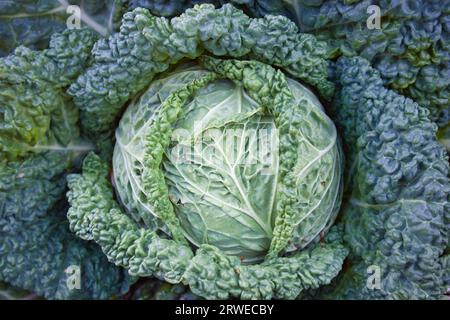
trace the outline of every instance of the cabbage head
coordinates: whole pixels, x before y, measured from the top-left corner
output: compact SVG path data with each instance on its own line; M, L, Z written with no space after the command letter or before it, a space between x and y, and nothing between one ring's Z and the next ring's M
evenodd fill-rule
M313 91L327 102L333 97L334 85L329 81L325 47L312 36L302 33L286 18L276 15L254 20L229 4L216 9L211 5L198 5L173 19L152 16L147 10L140 8L124 15L120 32L97 42L93 50L94 64L67 90L79 108L82 132L95 141L98 153L88 153L83 162L82 173L70 174L67 179L70 208L67 215L71 230L84 240L94 240L112 263L125 268L131 276L144 277L152 276L170 283L184 283L195 294L208 299L292 299L332 281L341 269L349 250L344 246L342 224L331 227L339 210L342 192L343 158L336 129Z
M339 210L341 191L342 157L334 124L324 112L319 101L310 90L295 80L287 79L288 87L299 107L297 112L298 123L291 130L295 130L296 148L289 151L297 154L297 161L291 170L293 185L288 187L279 184L279 177L282 166L280 162L280 139L287 139L280 135L275 119L238 84L226 79L217 79L200 88L184 105L179 118L173 127L170 147L165 151L162 165L171 203L180 222L184 237L197 247L203 244L212 244L227 254L250 260L262 258L270 248L275 228L280 219L280 209L276 206L281 192L289 193L296 201L290 205L294 211L289 224L293 228L288 250L303 248L329 228ZM144 181L146 137L149 127L154 126L162 101L185 85L208 74L207 70L198 66L190 66L179 69L152 82L148 89L129 105L116 132L116 142L113 159L114 182L119 199L133 218L151 228L164 228L164 224L143 185Z

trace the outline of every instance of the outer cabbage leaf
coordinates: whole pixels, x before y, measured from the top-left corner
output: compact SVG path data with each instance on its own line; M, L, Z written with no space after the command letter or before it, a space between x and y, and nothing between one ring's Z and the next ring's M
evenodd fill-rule
M3 240L0 246L0 278L18 287L32 291L37 294L51 299L88 298L106 299L115 294L119 294L127 290L129 279L121 270L109 263L99 248L92 244L87 244L73 237L69 230L65 216L66 206L60 202L65 190L65 170L71 167L71 154L67 152L47 152L28 157L25 161L10 162L0 166L0 236ZM65 273L66 268L77 265L81 271L81 289L69 289L70 273Z
M352 1L340 0L312 1L300 0L298 1L286 1L286 5L295 13L295 20L301 31L315 34L319 39L327 42L329 50L331 56L354 56L359 55L369 60L380 73L385 85L395 90L401 94L412 98L421 105L429 109L432 119L436 120L441 110L450 106L450 76L449 72L450 54L449 1L425 0L399 1L373 0ZM381 25L379 29L369 29L366 24L373 11L369 13L368 9L372 4L380 7Z
M449 197L450 192L448 155L435 139L437 126L429 120L428 111L411 100L384 88L379 72L375 70L363 58L340 58L337 64L336 77L338 89L334 107L337 117L337 122L343 130L343 136L349 151L349 198L343 210L343 218L345 225L345 239L352 251L351 268L337 283L335 291L329 297L344 299L422 299L439 298L445 293L449 271L447 260L443 255L449 240L450 221L449 217L450 207ZM369 266L379 268L380 284L373 289L369 288L375 278L370 278Z
M306 249L288 258L280 258L269 261L264 265L251 266L243 265L238 257L226 256L215 247L203 244L194 257L191 248L173 241L159 238L152 232L139 228L133 220L125 215L114 201L111 188L107 178L108 167L97 156L90 154L84 159L83 175L70 175L69 180L69 191L68 195L71 206L68 213L71 229L84 239L93 239L101 245L108 259L128 269L130 274L142 277L155 276L171 283L183 282L189 286L193 293L208 299L228 299L234 297L245 299L269 299L273 298L292 299L296 297L304 290L315 288L328 283L339 273L343 261L347 254L347 250L341 243L341 230L332 229L327 237L327 242L310 249ZM92 188L94 181L97 188Z
M89 64L89 53L95 39L91 32L84 30L69 30L52 37L49 50L33 51L24 47L17 48L14 54L0 60L0 102L2 106L0 113L0 236L3 240L0 245L0 279L48 298L56 299L79 298L108 298L127 289L129 280L121 270L110 264L95 245L83 243L70 234L65 216L67 207L63 199L66 188L65 172L72 169L74 159L78 154L93 149L87 143L79 144L78 111L64 91L65 87ZM73 265L81 268L81 290L71 290L67 284L69 274L65 274L65 269Z
M1 160L8 159L14 160L33 152L41 152L46 150L66 148L86 148L82 145L76 146L70 144L76 144L76 139L80 133L77 125L78 117L78 110L64 91L69 84L88 64L90 51L95 40L95 36L87 30L75 30L53 35L49 49L41 51L33 51L25 47L20 47L15 50L14 54L0 59L0 103L2 107L0 111L0 144Z
M185 285L181 284L172 284L151 278L143 278L136 283L124 297L125 299L136 300L201 300L202 298L192 293Z
M205 50L216 55L238 57L250 54L257 59L283 68L290 74L316 87L325 98L332 98L333 86L327 79L327 63L324 58L326 53L325 46L310 35L300 34L294 24L286 18L279 16L267 16L261 19L251 19L242 12L230 5L225 5L219 9L214 9L213 5L203 4L187 10L181 15L170 20L163 17L153 17L147 9L138 8L125 14L120 31L106 39L100 39L93 48L94 65L70 87L69 94L73 96L75 103L80 109L83 128L94 137L101 133L110 131L121 109L128 100L149 85L156 74L168 69L170 65L178 62L183 58L197 59ZM272 34L270 40L265 38L268 33ZM287 29L290 35L285 37Z
M450 127L449 125L440 130L438 137L440 143L445 146L448 152L450 152Z

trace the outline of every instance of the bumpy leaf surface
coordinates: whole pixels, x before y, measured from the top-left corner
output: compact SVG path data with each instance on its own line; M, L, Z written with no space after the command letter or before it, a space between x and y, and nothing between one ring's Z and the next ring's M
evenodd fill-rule
M41 51L33 51L24 47L17 48L14 54L0 60L0 239L0 279L48 298L55 299L84 298L107 298L127 290L130 280L122 271L108 262L98 246L81 242L70 233L65 217L67 206L64 199L66 172L72 169L74 157L81 152L92 149L88 145L78 143L79 130L77 126L78 111L64 91L68 85L88 64L89 56L95 37L87 30L71 30L52 36L49 49ZM77 283L77 274L65 273L71 268L80 268L79 289Z
M338 93L334 105L338 123L344 131L343 136L350 155L348 166L349 184L349 199L344 208L345 238L352 251L352 269L338 283L334 298L424 299L438 298L445 293L449 271L447 258L443 257L449 238L450 189L448 155L435 139L437 126L429 120L427 110L411 100L383 87L379 72L375 70L363 58L340 58L337 64ZM377 283L367 278L375 269L379 270L379 285L374 288L369 285Z
M339 236L334 236L332 241L307 248L287 257L279 257L278 253L285 248L294 231L297 211L293 205L295 196L288 191L295 189L294 169L300 156L295 153L299 145L291 143L294 139L300 143L298 137L301 126L301 111L308 99L297 104L283 74L266 65L253 61L221 61L205 57L203 61L205 67L214 71L193 80L170 94L163 102L147 132L143 165L143 189L158 216L166 223L174 241L159 237L155 231L141 227L123 212L115 201L107 176L108 166L92 153L85 158L82 175L70 175L69 180L69 201L71 205L68 215L72 230L85 240L93 239L101 245L109 260L128 269L130 274L142 276L154 275L171 283L182 282L188 284L194 293L207 298L223 298L238 297L246 299L268 298L294 298L306 289L316 288L331 281L340 269L347 252L340 242ZM168 190L160 167L165 151L169 146L172 131L171 127L182 116L182 108L193 93L219 77L224 77L241 84L246 90L251 98L272 116L280 134L280 171L279 187L274 233L268 257L263 263L256 265L244 265L239 257L227 255L216 247L208 244L200 245L195 254L183 239L179 224L168 197Z
M125 14L119 32L97 42L93 50L94 64L70 88L69 92L74 98L75 104L81 109L82 127L93 136L103 132L111 131L114 121L125 102L149 85L155 75L168 69L170 65L177 63L183 58L197 59L204 51L220 56L240 57L246 55L250 55L261 61L281 67L294 76L316 87L325 98L331 98L334 86L326 80L327 74L326 49L323 43L317 42L313 36L299 33L294 23L285 17L270 15L260 19L251 19L242 12L230 5L226 5L216 10L213 5L203 4L187 10L181 15L170 20L166 18L152 16L148 10L139 8Z

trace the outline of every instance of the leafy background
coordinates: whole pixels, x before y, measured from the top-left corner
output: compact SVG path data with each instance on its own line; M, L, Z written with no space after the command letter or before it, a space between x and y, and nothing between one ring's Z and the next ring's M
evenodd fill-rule
M210 2L218 6L227 1L116 0L112 1L91 1L22 0L0 2L0 55L5 56L0 63L0 79L2 88L9 88L11 83L22 85L22 91L29 87L29 79L39 79L36 91L39 101L13 91L1 91L0 100L1 105L17 105L25 121L14 128L6 124L13 113L7 108L1 111L2 155L0 166L0 234L6 240L0 244L0 278L16 286L32 290L39 296L50 298L107 298L112 296L128 298L196 298L182 286L171 286L155 280L140 280L129 288L136 279L129 278L124 271L109 264L96 244L87 245L70 233L66 220L65 175L79 170L80 154L93 147L80 142L76 121L78 112L65 92L72 81L85 70L89 57L82 54L77 62L63 68L72 72L57 74L58 53L71 47L75 52L90 52L95 38L117 32L122 14L137 7L148 8L154 15L172 17L199 2ZM412 99L429 110L430 118L440 126L438 136L442 144L449 148L450 37L450 1L417 0L413 1L337 0L286 1L234 0L231 2L253 17L260 17L269 14L282 14L294 21L302 32L312 33L328 44L328 54L330 58L361 56L369 61L372 67L378 71L381 78L380 83L375 75L359 75L356 82L374 78L376 85L369 90L382 90L383 86ZM370 224L377 236L369 242L361 243L356 229L353 238L348 240L359 253L374 251L366 246L374 246L381 251L392 243L389 239L396 236L397 224L391 214L383 211L355 219L355 223ZM67 17L65 10L69 3L80 5L84 16L83 23L96 30L97 36L80 34L81 39L61 39L50 42L51 35L64 30ZM83 286L87 289L80 296L63 289L66 278L61 266L71 262L83 264L87 271ZM409 275L426 277L436 265L422 268L432 253L420 245L420 238L414 238L416 252L409 261L393 261L394 254L388 258L390 265L410 266L421 262L420 269L425 273ZM388 209L410 219L428 213L427 221L434 221L436 207L427 209L402 206ZM365 27L367 15L366 9L369 4L379 5L382 15L382 30L369 30ZM445 221L435 222L442 227L433 230L434 223L430 222L424 230L436 234L435 243L444 241L447 230L449 210L447 203ZM351 74L351 61L330 69L330 74L350 90L348 79L338 77L345 70ZM337 291L342 297L355 295L350 289L339 287L348 279L339 279L334 287L319 294L332 297ZM416 154L425 154L434 129L423 127L420 144L424 149ZM344 276L357 283L363 264L354 264ZM31 297L3 283L4 297ZM448 258L441 259L442 280L448 283L450 269ZM40 118L27 114L26 106L31 100L39 106ZM66 146L81 146L74 152L56 152L49 147L62 144ZM45 152L22 158L38 140ZM20 128L27 125L44 128L43 132L35 132L30 136L23 134ZM352 129L349 124L345 136L360 137L367 128ZM338 124L346 128L345 114L333 108ZM406 298L416 290L424 290L411 284L409 293L399 292L396 298ZM428 158L431 166L441 161L443 156L434 148L436 159ZM364 185L358 186L357 178L353 189L364 195ZM448 193L448 180L442 180L441 191ZM368 256L364 260L380 262L380 257ZM424 174L420 181L438 179ZM14 51L20 44L32 49L44 50L37 52L21 47ZM4 77L6 72L19 75L15 77ZM417 236L418 230L411 230L412 239ZM344 100L353 93L349 92L339 98ZM425 287L434 284L432 279L424 283ZM392 278L392 284L406 279ZM363 150L371 158L373 150ZM375 215L380 220L366 221ZM47 96L40 96L45 86ZM27 142L17 148L17 141ZM379 227L391 223L393 228ZM348 217L352 217L352 209L350 205ZM57 127L60 122L66 123L64 127ZM56 98L60 103L48 103ZM349 154L356 155L357 151L352 149ZM57 111L62 104L64 112ZM85 44L81 49L76 42ZM14 52L14 56L5 57Z

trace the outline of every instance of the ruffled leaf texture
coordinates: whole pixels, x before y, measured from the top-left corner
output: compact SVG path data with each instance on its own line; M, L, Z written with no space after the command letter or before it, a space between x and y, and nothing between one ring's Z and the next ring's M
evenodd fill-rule
M184 58L196 59L205 51L218 56L242 57L249 56L261 61L280 67L294 76L316 87L324 97L330 99L333 93L333 84L326 79L327 75L326 47L311 35L299 33L297 28L293 22L282 16L269 16L259 19L252 19L228 3L217 10L210 4L203 4L187 10L181 16L170 19L152 16L147 9L139 8L125 14L119 32L105 39L100 39L95 45L92 52L94 62L92 66L73 83L68 91L80 109L82 126L93 138L100 133L111 131L113 124L125 103L148 85L157 74L166 70L172 65Z
M431 111L433 119L437 119L441 110L449 105L449 30L448 1L428 0L400 1L372 0L350 1L346 0L280 1L256 0L199 0L189 1L159 0L155 1L141 0L116 0L110 3L103 1L82 1L81 6L83 14L99 25L93 27L105 35L104 28L108 32L114 29L122 14L139 7L146 8L156 16L173 17L200 3L210 3L217 7L225 3L230 3L248 12L254 17L262 17L268 15L283 15L296 22L302 32L313 33L321 40L327 41L330 55L360 55L372 61L381 74L386 85L402 94L410 97ZM51 33L63 30L67 16L61 3L55 0L46 0L33 5L29 1L7 2L0 9L0 32L7 41L3 42L4 48L0 48L0 55L11 52L14 47L21 44L34 48L46 48ZM382 20L382 30L370 30L365 26L368 17L367 8L371 5L377 5L381 8ZM79 1L70 1L71 4L80 5Z
M357 1L335 0L301 0L297 1L287 1L291 11L296 13L294 19L302 32L309 32L316 35L319 39L327 42L330 56L361 56L370 61L375 68L379 71L385 85L401 94L411 98L422 106L427 107L430 111L432 119L436 120L441 110L450 106L450 29L449 0L431 0L365 0ZM371 14L366 11L371 4L380 7L381 21L381 29L369 29L365 23Z
M283 14L289 17L289 10L283 2L268 0L233 0L229 1L223 0L42 0L38 1L32 0L0 1L0 37L2 41L0 45L0 56L5 56L13 52L16 47L23 45L35 50L41 50L47 48L52 34L61 32L67 28L67 21L72 13L67 13L67 6L72 5L78 6L82 13L81 25L89 28L103 35L109 34L116 31L124 13L140 7L150 10L153 15L158 16L171 17L179 15L196 4L209 3L219 6L226 3L230 3L249 12L256 17L260 17L266 14Z
M283 73L257 61L221 60L204 57L201 61L210 72L203 77L196 79L169 95L162 104L157 118L147 131L144 161L143 186L148 196L148 201L168 227L173 239L167 239L151 229L143 228L124 212L116 201L108 177L109 166L92 152L85 158L81 175L73 174L68 177L69 185L68 199L71 206L68 213L71 230L85 240L94 240L100 245L110 261L129 270L130 275L143 277L152 275L171 283L182 282L189 285L194 294L210 299L226 299L235 297L245 299L294 299L304 290L318 287L329 282L338 274L348 250L342 244L341 230L336 228L331 231L327 241L315 244L284 257L277 256L286 246L293 234L294 222L298 217L293 206L295 202L291 193L295 180L292 176L293 169L297 162L296 144L289 143L298 132L295 128L301 127L300 111L306 102L295 104ZM217 79L218 75L241 83L249 95L273 116L282 137L280 144L280 189L287 191L278 193L277 210L281 210L275 221L274 234L268 256L263 263L251 265L243 264L240 257L227 255L216 247L209 244L201 244L195 252L180 236L180 227L168 197L168 192L160 166L164 151L170 144L171 126L181 115L182 108L189 96L208 82Z
M429 120L428 111L411 100L385 88L378 72L363 58L339 58L336 69L337 96L333 104L337 124L342 128L344 143L348 152L348 200L343 207L343 222L345 226L345 241L351 249L350 269L336 281L335 288L324 297L344 299L438 299L447 291L450 271L445 251L449 241L450 213L450 190L448 157L445 150L436 140L437 125ZM368 285L371 272L369 266L379 268L381 281L379 289L369 289Z
M127 289L130 280L122 271L108 262L97 245L82 242L70 233L65 215L67 210L64 194L66 189L65 173L73 169L73 160L79 154L91 149L90 145L79 143L78 111L64 91L67 86L89 63L89 53L95 40L91 32L84 30L69 30L52 37L49 50L33 51L25 47L18 47L13 55L0 59L0 239L0 279L20 288L28 290L50 299L108 298ZM70 266L79 266L81 273L81 290L70 290L67 284L68 274L64 271Z
M182 143L173 143L164 153L163 166L169 197L182 227L184 236L193 244L210 243L222 249L225 253L249 259L262 258L270 245L276 213L275 205L279 172L278 136L274 119L264 113L260 98L252 99L241 84L222 79L209 83L194 94L182 109L182 116L173 126ZM295 80L288 79L282 82L292 93L291 111L281 121L290 132L282 132L293 137L284 139L284 149L290 148L295 156L295 150L300 149L293 172L296 177L292 191L296 195L295 199L297 215L292 222L295 227L289 250L293 251L306 246L322 232L324 226L331 225L339 209L341 197L342 155L334 125L324 112L320 103L311 92ZM188 83L209 73L201 65L189 63L170 73L165 73L151 84L141 96L130 103L122 117L115 133L116 143L112 161L115 192L120 203L136 221L143 222L148 229L165 228L154 205L144 187L146 137L150 126L160 127L154 122L162 103L170 94ZM271 92L265 83L277 88L274 79L282 81L283 77L264 78L255 76L251 77L253 92ZM204 142L193 149L184 147L192 140L200 138ZM160 142L159 133L155 133L153 138L155 146L150 149L165 150L156 146ZM156 185L150 179L148 185ZM291 171L283 166L282 171ZM245 147L245 140L251 146ZM255 135L258 131L266 134ZM260 146L267 146L266 151Z
M13 54L0 59L0 148L1 156L0 161L7 160L15 160L32 153L71 147L79 135L78 120L78 110L70 98L65 92L66 88L89 64L90 51L96 38L87 30L68 31L52 36L49 49L41 51L35 51L23 46L17 47ZM82 149L87 146L80 145L76 147Z
M71 164L70 154L59 152L49 152L31 156L24 161L10 162L6 165L0 165L0 237L3 239L0 246L0 276L2 280L50 299L106 299L127 291L130 280L126 274L108 261L97 245L84 242L74 236L69 230L66 217L67 205L63 199L66 188L65 173ZM70 289L68 282L70 274L64 271L71 266L78 266L81 272L81 289Z
M304 290L319 287L330 282L339 272L343 260L347 254L347 250L340 242L342 230L335 228L328 234L326 242L311 248L298 252L294 256L277 258L269 261L262 265L242 265L238 257L227 256L215 247L210 245L202 245L194 255L190 247L167 239L159 238L154 232L140 228L132 219L123 213L113 197L111 186L107 178L108 166L97 156L91 153L84 159L83 175L70 175L68 196L71 207L68 213L71 229L80 237L87 240L93 239L101 245L109 260L128 269L131 275L143 277L148 276L155 276L171 283L181 282L188 284L193 293L208 299L227 299L231 298L252 299L268 299L272 298L293 299Z
M437 120L441 111L450 105L450 64L449 44L450 39L449 12L450 2L437 0L397 0L393 1L383 0L292 0L278 1L256 0L234 0L230 1L199 1L212 3L217 6L221 3L228 2L250 13L252 17L262 17L268 15L283 15L296 22L300 31L313 34L320 40L327 42L329 55L333 57L342 55L349 56L359 55L369 60L380 71L384 84L401 94L412 98L421 105L429 109L433 120ZM198 1L189 3L182 1L158 1L136 0L131 2L129 9L140 7L148 8L154 15L173 16L179 14ZM370 5L379 5L381 12L381 30L367 29L366 21L370 15L367 10Z

